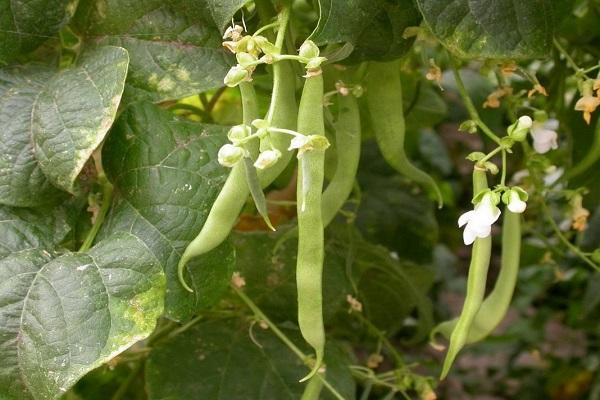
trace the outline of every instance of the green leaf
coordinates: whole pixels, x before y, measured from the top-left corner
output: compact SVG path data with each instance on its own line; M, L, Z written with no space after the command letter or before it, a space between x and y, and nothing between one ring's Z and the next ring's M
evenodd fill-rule
M83 55L79 64L72 68L57 72L47 68L29 66L0 69L0 124L3 128L0 132L0 203L15 206L33 206L46 203L58 195L57 187L73 193L75 181L93 151L103 140L114 119L124 86L128 62L127 51L117 47L102 47Z
M60 207L49 209L35 209L13 208L4 206L0 206L0 259L7 256L12 253L28 249L35 249L52 250L58 243L62 241L70 230L70 226L67 222L67 215L64 209Z
M297 321L297 294L295 273L296 269L297 245L297 235L279 226L277 233L258 232L246 233L235 233L233 239L236 249L236 269L245 278L246 284L245 289L250 297L272 318L277 321ZM334 248L338 239L328 234L326 238L323 283L323 308L325 321L330 320L336 312L347 306L346 295L351 292L350 285L346 276L346 265L345 254Z
M225 180L228 170L218 164L217 151L226 139L227 127L202 124L178 119L169 112L149 103L140 103L127 108L116 122L103 148L103 157L105 169L118 194L101 232L100 237L108 237L115 232L122 231L130 232L144 241L160 261L167 276L166 313L171 319L182 320L188 318L200 308L210 307L219 299L228 285L234 260L231 246L228 242L201 257L195 259L187 266L192 275L191 283L195 291L192 295L182 287L177 278L177 264L185 248L201 229L213 203Z
M263 330L256 324L252 329L246 323L239 320L213 321L198 324L174 338L155 347L149 357L145 371L149 399L225 399L229 400L254 399L300 399L304 386L297 381L306 374L308 370L297 357L269 330ZM327 380L349 400L354 398L354 383L347 367L349 357L337 346L330 345L326 350ZM297 333L285 331L295 343L303 343ZM250 339L250 328L255 342Z
M73 11L73 2L69 0L44 0L22 1L0 0L0 64L8 63L18 58L18 56L33 50L49 38L54 36L69 20Z
M521 1L503 0L472 1L467 0L416 0L425 21L435 35L451 51L462 58L508 58L512 59L539 58L547 56L552 48L553 28L553 7L552 0Z
M404 39L403 35L406 28L419 25L421 19L418 11L411 0L319 0L320 8L320 17L318 25L311 38L318 44L338 43L347 42L354 46L354 50L348 61L353 63L368 60L390 60L404 55L410 48L414 39Z
M221 32L234 15L249 0L229 0L225 1L209 0L184 1L180 0L132 0L128 1L114 0L83 0L74 19L79 29L90 41L121 46L127 49L130 55L131 61L125 96L127 100L140 99L159 101L186 97L207 90L223 86L223 80L231 63L232 57L223 49Z
M420 263L430 262L434 246L437 241L439 228L435 217L433 204L424 193L400 176L381 176L370 173L363 172L360 177L361 187L364 191L357 217L356 224L367 240L379 243L398 253L400 257Z
M15 253L0 261L0 396L4 399L55 399L86 373L102 364L151 333L162 310L165 280L159 263L143 242L129 234L122 233L100 243L86 253L68 253L52 260L48 252L37 250L27 250Z

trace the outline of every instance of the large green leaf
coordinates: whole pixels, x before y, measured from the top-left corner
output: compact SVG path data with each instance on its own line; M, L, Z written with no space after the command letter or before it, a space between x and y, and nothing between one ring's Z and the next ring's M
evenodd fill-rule
M140 103L132 106L125 110L117 121L103 148L103 156L106 172L118 191L118 195L101 233L101 237L109 237L113 232L128 231L143 240L161 262L167 275L166 313L169 317L179 320L188 318L199 308L211 306L222 294L229 282L233 260L231 245L227 243L188 264L194 294L190 294L182 287L177 278L177 264L185 248L200 230L229 171L219 165L216 158L217 151L226 139L227 128L180 120L170 113L150 103Z
M0 65L14 60L20 55L35 49L40 44L57 33L63 25L67 23L71 15L73 2L69 0L35 0L31 1L17 0L0 0Z
M278 233L257 232L251 233L237 233L232 237L236 248L236 270L240 272L246 281L246 291L262 309L277 321L297 321L297 296L296 281L297 235L289 235L294 232L280 228ZM351 292L350 285L346 275L346 254L334 250L334 242L337 238L331 235L327 235L323 277L324 315L326 321L331 319L335 313L347 306L346 295Z
M87 372L100 365L151 333L162 310L165 279L159 263L143 242L130 234L120 233L100 243L86 253L67 253L53 260L48 252L40 250L25 250L11 255L0 261L0 399L55 399Z
M250 338L248 325L238 320L214 321L199 324L153 349L146 366L146 379L149 399L212 399L216 400L269 399L300 399L304 385L297 381L309 371L301 362L270 330L263 330L256 325L253 329L254 343ZM327 379L347 400L354 399L354 382L348 369L349 357L337 346L329 345L326 350ZM302 343L297 333L286 331L297 343Z
M122 46L128 50L131 58L130 72L126 92L127 99L144 99L160 101L185 97L210 89L223 86L223 79L231 62L231 58L222 47L221 31L238 9L242 7L249 0L195 0L191 1L175 0L85 0L80 3L75 19L81 31L91 41Z
M13 208L4 206L0 206L0 258L5 257L12 253L28 249L39 249L52 250L58 243L64 239L70 228L67 222L67 215L64 209L60 207L49 209L35 209Z
M420 16L412 0L319 0L320 8L320 17L318 25L312 37L319 44L348 42L354 46L354 50L348 61L355 62L366 60L390 60L402 56L412 45L414 39L405 39L403 35L406 28L412 26L417 26L420 22Z
M400 176L381 176L366 172L360 175L361 186L364 191L356 221L357 225L364 234L367 240L385 245L391 250L395 251L403 258L412 260L419 263L430 262L432 258L433 247L437 241L439 228L435 217L433 204L424 193Z
M84 54L78 66L57 72L47 68L30 66L9 68L0 70L0 175L0 203L16 206L32 206L46 203L57 195L57 187L72 193L75 181L93 151L104 138L114 119L124 86L128 62L127 52L123 48L108 46Z
M552 48L553 26L553 7L552 0L534 0L524 1L502 0L416 0L425 20L433 32L447 48L459 56L467 58L477 57L490 58L534 58L545 57Z

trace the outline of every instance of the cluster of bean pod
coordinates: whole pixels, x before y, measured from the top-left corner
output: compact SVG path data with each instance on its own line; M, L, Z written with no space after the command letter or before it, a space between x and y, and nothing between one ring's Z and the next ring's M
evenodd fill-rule
M361 124L357 98L362 92L358 83L352 91L343 85L336 95L337 118L334 124L337 158L335 171L325 186L325 152L331 146L325 135L324 106L324 80L321 66L326 60L312 41L306 40L295 55L281 54L290 10L284 9L278 17L278 33L274 44L259 35L245 36L241 27L232 26L226 34L225 47L235 53L239 64L232 68L225 79L227 86L239 86L242 100L243 116L242 124L232 128L228 136L231 143L224 146L219 153L219 161L232 169L201 230L185 250L178 266L179 280L188 291L194 291L186 282L186 264L193 258L209 252L225 240L234 226L249 194L253 197L257 210L270 228L275 229L270 223L263 190L278 177L290 161L293 151L297 151L297 220L298 252L296 272L298 300L298 322L302 335L315 351L315 358L310 373L300 381L310 380L303 399L319 398L320 385L314 378L324 365L325 347L325 329L323 319L322 275L324 258L324 229L334 218L353 190L360 156L361 140ZM432 191L441 203L441 196L433 179L410 163L404 151L404 123L399 63L371 63L365 78L367 101L376 138L384 157L394 168ZM269 110L264 119L260 120L251 75L258 64L272 64L273 78L273 90ZM298 107L295 92L297 76L291 63L297 61L305 66L304 84Z

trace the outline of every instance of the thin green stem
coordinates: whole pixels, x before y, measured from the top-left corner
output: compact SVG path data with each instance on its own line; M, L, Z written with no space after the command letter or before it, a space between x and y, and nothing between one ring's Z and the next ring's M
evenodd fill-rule
M280 330L244 292L235 286L231 286L236 293L244 302L251 310L255 315L255 317L265 322L278 338L299 358L306 363L309 358Z
M453 62L452 68L455 79L459 93L463 100L471 119L475 122L485 135L498 144L501 143L500 139L481 119L474 104L469 96L463 81L461 77L457 66Z
M278 20L279 27L276 38L275 45L277 49L281 52L285 38L285 35L289 21L290 17L290 11L288 7L282 9L278 16L279 22Z
M493 150L480 160L477 162L482 163L484 163L491 159L491 158L499 152L503 150L503 148L501 145Z
M275 62L285 60L289 60L298 61L304 63L308 60L307 59L298 55L284 54L286 55L278 55L274 56L274 60Z
M505 187L506 178L507 162L507 151L504 149L502 149L502 171L500 185L501 187Z
M119 400L123 398L126 394L130 386L135 379L141 371L143 366L143 362L137 362L134 366L125 380L119 387L110 400Z
M257 319L264 321L275 335L300 359L306 366L310 368L311 358L306 355L270 320L262 311L242 290L232 284L231 287L254 314ZM319 373L319 377L323 382L324 386L330 391L333 396L340 400L344 400L344 397Z
M209 114L210 115L212 119L212 111L223 93L224 93L227 88L227 86L223 86L215 91L215 92L211 97L208 103L205 108L205 112Z
M390 352L394 360L397 367L405 365L404 361L401 355L395 348L388 339L383 332L376 327L373 323L366 318L359 312L353 312L352 314L356 316L361 322L367 326L369 330L377 336L377 337Z
M281 21L275 21L275 22L265 25L260 28L256 31L254 33L252 36L254 37L258 35L266 30L277 27L280 25Z
M559 227L554 220L551 214L551 212L544 199L542 199L541 203L543 211L547 218L553 230L560 240L566 246L576 255L583 261L596 270L600 270L600 266L597 265L581 251L578 247L573 244L564 236Z
M554 45L560 53L564 56L566 60L568 65L577 73L575 74L580 74L589 79L587 75L585 70L584 70L578 66L570 55L563 47L560 43L557 38L554 38L553 41Z
M305 136L293 130L292 130L281 128L269 127L268 130L270 132L277 132L281 133L288 134L295 137L298 136Z
M98 175L98 181L102 188L102 205L96 217L92 226L79 250L81 252L88 250L92 245L104 221L106 215L112 203L113 191L114 190L113 186L109 181L106 176L103 169L101 159L101 147L93 154L94 161Z

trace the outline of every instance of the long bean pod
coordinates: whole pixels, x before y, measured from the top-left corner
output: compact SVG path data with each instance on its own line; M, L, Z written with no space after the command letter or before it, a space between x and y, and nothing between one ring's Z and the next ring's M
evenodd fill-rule
M469 331L465 344L475 343L483 339L493 332L505 316L509 307L514 291L518 274L520 259L521 235L521 216L506 209L504 216L502 234L501 267L494 288L484 301L475 318ZM449 339L458 322L458 318L441 323L432 332L432 340L438 333Z
M324 256L324 238L322 212L322 193L324 177L324 149L314 148L299 156L298 166L297 193L298 236L298 249L296 273L298 301L298 318L300 330L306 341L314 348L316 355L316 361L312 371L302 381L309 379L317 372L323 361L324 354L325 336L322 307L322 276ZM298 118L298 132L304 135L324 136L323 99L323 77L320 73L306 78L300 102Z
M243 163L238 163L232 169L221 191L217 197L201 230L198 234L186 248L178 264L178 277L183 287L189 291L193 291L185 281L184 276L184 269L189 260L212 250L225 240L234 226L249 194L249 189L246 180L246 170ZM273 91L267 119L272 126L288 129L295 129L297 114L295 94L296 77L289 61L283 61L273 64ZM285 168L291 157L291 152L286 151L290 141L286 135L274 133L272 141L275 147L283 154L276 164L269 168L258 172L258 177L263 187L268 186L281 172ZM281 49L285 35L289 13L287 9L280 14L281 24L277 35L276 46Z
M322 216L324 226L327 226L333 219L348 198L353 188L360 158L361 133L360 116L357 99L350 94L346 96L339 95L338 118L335 124L336 138L336 151L337 157L336 168L333 176L323 193L322 200Z
M424 186L435 195L440 208L443 203L442 195L433 178L425 172L413 165L407 156L404 148L405 130L405 122L402 101L402 87L400 79L400 65L398 60L390 62L370 62L368 68L366 77L366 93L368 109L371 116L371 124L380 150L385 160L396 170L410 179Z
M458 353L464 346L466 342L474 320L482 304L484 298L487 276L491 254L492 240L491 235L484 238L477 238L473 245L470 265L468 274L466 296L460 316L452 332L448 349L444 362L441 375L441 379L445 378ZM479 193L487 188L487 180L485 171L476 166L473 173L473 194Z

